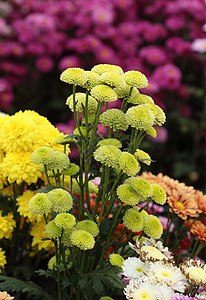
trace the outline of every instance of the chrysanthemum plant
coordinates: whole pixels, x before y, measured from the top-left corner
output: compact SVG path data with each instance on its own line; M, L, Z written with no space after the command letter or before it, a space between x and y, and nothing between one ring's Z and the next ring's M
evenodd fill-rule
M180 275L180 269L176 270L172 263L173 258L160 242L156 243L153 239L158 239L162 236L163 228L158 218L146 211L150 203L165 204L166 200L166 192L157 184L153 184L139 176L142 164L150 165L151 157L141 149L141 143L147 135L156 137L155 125L161 126L165 121L165 114L159 106L155 105L152 98L139 92L139 89L146 87L148 83L145 75L137 71L129 71L124 73L120 67L115 65L95 65L90 72L79 68L70 68L61 73L61 80L73 86L73 94L67 98L66 103L74 114L76 128L72 134L57 137L53 143L64 147L64 153L51 148L47 146L36 148L31 155L31 162L38 166L40 170L45 172L45 186L41 188L32 196L28 188L25 192L29 198L29 214L30 221L34 217L36 221L30 232L33 237L32 245L39 249L54 250L56 254L48 261L48 270L39 270L38 274L42 276L50 276L56 279L58 299L114 299L123 297L123 289L127 299L167 299L161 296L166 294L172 297L175 292L185 292L187 285L186 275L191 280L192 284L197 285L194 273L206 274L203 265L195 265L191 277L188 270L194 263L190 261L182 266L185 275ZM76 143L79 153L79 165L72 163L67 154L67 146L71 143ZM128 256L134 255L134 250L139 254L138 262L134 260L130 265L127 260ZM121 108L110 108L110 103L122 98ZM106 129L104 135L99 132L99 125ZM132 281L126 286L124 278ZM99 184L95 185L92 179L99 180ZM158 285L161 280L165 283L163 287ZM136 270L131 270L133 264ZM180 282L175 281L175 275ZM147 281L151 277L154 281Z

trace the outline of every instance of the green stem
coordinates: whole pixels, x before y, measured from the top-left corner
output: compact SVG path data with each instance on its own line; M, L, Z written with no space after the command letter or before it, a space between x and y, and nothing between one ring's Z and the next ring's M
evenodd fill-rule
M46 165L44 165L44 170L48 183L50 187L51 185L48 174Z
M107 165L105 168L105 175L104 184L102 198L102 203L101 205L99 217L97 225L99 226L101 222L101 219L103 214L104 208L106 203L107 205L107 201L105 201L105 198L107 191L109 176L109 168Z

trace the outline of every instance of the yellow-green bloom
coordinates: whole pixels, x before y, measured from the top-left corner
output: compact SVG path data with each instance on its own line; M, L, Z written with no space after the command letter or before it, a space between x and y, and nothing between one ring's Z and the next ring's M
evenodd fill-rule
M50 163L49 168L50 169L61 169L61 170L69 168L70 164L70 160L67 154L64 153L59 151L55 151L54 154L55 154L52 162Z
M79 166L73 163L70 163L68 168L63 170L62 169L62 174L65 175L71 176L76 174L78 173L80 168L79 167Z
M73 201L72 197L69 192L61 188L56 188L47 193L47 195L52 204L51 210L58 213L68 212L73 206Z
M95 113L88 112L90 113L87 114L87 118L88 124L90 124L94 121L95 117ZM86 124L86 121L84 116L82 116L82 124Z
M127 152L122 152L119 159L119 165L121 170L129 176L134 176L139 172L141 167L140 165L135 158L134 155L131 154Z
M54 140L54 144L59 144L63 145L68 144L72 141L66 138L68 136L66 135L60 135Z
M109 145L105 145L100 147L95 150L94 155L95 160L96 160L110 167L117 168L119 168L119 158L121 154L122 153L120 149L115 146Z
M138 232L142 230L143 229L144 221L142 214L137 210L134 208L132 208L127 210L123 218L123 222L126 227L134 232Z
M151 163L151 158L149 154L142 150L138 149L137 149L135 153L134 152L134 157L139 161L147 165L150 165Z
M118 140L114 138L110 138L108 139L104 139L99 141L97 145L97 146L110 145L117 146L115 147L120 148L122 147L122 143Z
M152 185L146 179L139 177L131 177L127 179L126 179L124 183L126 183L130 184L135 191L141 196L145 199L146 199L152 196L153 190Z
M87 80L87 74L83 69L79 68L69 68L62 72L62 73L60 77L60 81L61 80L67 83L72 84L76 86L79 85L83 87Z
M157 204L164 205L166 202L167 197L165 192L163 188L159 185L154 183L155 184L152 184L153 189L153 193L151 197L153 201L155 201Z
M143 229L144 231L147 235L148 236L154 239L159 239L161 236L163 232L163 227L159 220L156 216L152 215L149 215L144 218L144 227Z
M115 253L112 254L109 256L109 260L112 265L121 267L123 265L124 259L121 255L117 254L113 254Z
M94 237L98 236L99 232L99 229L97 225L94 221L88 220L84 220L79 222L78 222L75 227L78 229L87 231L88 232Z
M104 83L112 87L116 87L120 86L125 85L125 82L121 75L117 74L119 73L111 72L107 72L103 73L100 77L100 82L104 84Z
M86 90L90 90L95 86L99 84L100 84L101 80L100 82L100 76L96 73L92 71L85 71L86 75L87 75L87 79L83 86L81 87L88 89Z
M135 88L133 88L125 83L125 84L114 88L114 90L116 93L118 98L125 99L123 98L128 98L130 94L131 88L133 89L131 90L136 89L137 92L139 93L137 89Z
M133 127L139 130L144 130L144 131L148 130L151 126L153 126L155 119L155 117L152 111L145 105L137 105L139 106L134 106L128 109L125 115L126 119L128 125L132 125L130 126Z
M72 245L71 238L70 238L72 233L75 231L78 231L78 229L74 227L72 227L72 228L64 230L63 232L62 239L61 238L62 244L63 244L69 247L73 246Z
M72 245L73 245L81 249L82 250L89 250L94 248L95 242L94 237L88 232L84 230L77 230L72 232L70 238Z
M156 138L157 134L156 130L152 127L151 127L146 130L146 134L154 138Z
M125 131L127 130L128 126L124 112L118 109L117 109L113 108L115 109L110 109L104 112L100 115L99 122L104 126L108 126L106 127L112 128L113 131L116 131L117 129Z
M48 198L46 193L38 193L32 197L29 202L29 208L32 213L36 215L43 214L50 211L52 206L52 204L49 198Z
M74 226L75 226L76 223L76 219L75 218L72 214L68 213L60 213L59 215L58 213L54 220L55 224L59 227L65 229L69 229Z
M91 93L92 97L93 97L101 102L105 101L108 102L116 101L117 100L117 96L114 90L110 87L106 85L100 84L102 85L96 85L96 86L92 88Z
M116 189L117 195L122 202L128 204L126 205L131 205L133 206L138 204L139 202L144 200L145 199L141 196L134 190L130 184L125 183L123 184L118 186L117 191Z
M147 87L148 83L148 81L145 75L138 71L136 71L132 70L132 71L125 72L122 76L128 85L139 88L142 88Z
M132 93L130 97L128 97L128 102L133 104L136 105L140 105L149 103L153 104L154 102L152 98L150 96L139 93L139 92L137 93L133 87Z
M154 104L149 103L145 105L154 113L155 117L154 125L158 125L161 126L165 123L166 119L165 113L164 112L159 106Z
M118 65L106 64L100 64L96 65L90 70L100 75L106 72L114 72L121 75L124 73L121 67L117 66Z
M84 93L76 93L75 95L76 111L79 112L83 112L83 107L87 106L86 105L86 94ZM92 96L88 95L88 112L95 112L97 108L97 101ZM74 112L73 99L73 94L69 96L66 101L66 105L68 105L72 112Z
M43 164L49 167L50 165L51 164L52 164L55 154L54 150L48 147L39 147L41 148L37 148L32 154L31 157L31 161L34 163L39 164Z
M51 270L55 269L56 261L56 255L52 256L54 257L51 257L48 263L48 269Z
M81 135L80 132L81 131L82 134L85 138L86 136L86 127L84 126L80 126L80 130L79 132L79 129L77 128L75 128L74 132L73 130L73 134L76 134L80 136ZM91 136L91 132L89 132L89 136Z
M114 299L108 296L104 296L99 299L100 300L114 300Z
M62 228L60 228L60 227L56 225L54 220L52 220L46 225L46 229L45 231L48 236L54 238L59 238L61 236L62 232Z

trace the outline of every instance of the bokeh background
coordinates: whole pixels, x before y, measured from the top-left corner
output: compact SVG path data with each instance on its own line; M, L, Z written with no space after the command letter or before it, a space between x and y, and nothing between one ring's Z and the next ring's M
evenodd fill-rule
M159 106L165 110L167 117L167 122L164 127L159 127L157 139L147 140L143 143L144 150L148 151L154 161L149 170L156 174L160 172L201 190L206 191L206 40L206 0L87 0L18 0L4 1L0 0L0 110L5 113L12 114L18 111L27 109L34 110L46 117L63 132L68 133L73 132L74 124L70 111L65 105L66 98L70 95L71 91L69 86L59 80L61 72L68 67L79 67L89 70L96 64L107 63L120 65L124 71L133 70L142 71L148 78L150 86L140 92L150 95Z

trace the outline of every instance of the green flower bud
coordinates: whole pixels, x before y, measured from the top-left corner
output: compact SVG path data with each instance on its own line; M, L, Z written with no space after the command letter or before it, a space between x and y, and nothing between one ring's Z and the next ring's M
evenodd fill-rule
M29 202L29 208L32 213L36 215L43 214L51 210L52 204L48 197L47 198L47 194L43 193L38 193L32 197Z
M106 72L114 72L120 75L122 75L124 73L120 66L109 64L99 64L97 65L96 65L90 70L100 75Z
M112 265L121 267L123 265L124 259L121 255L115 254L114 253L109 256L109 260Z
M79 166L73 163L70 163L69 166L69 168L62 170L62 174L65 175L71 176L74 175L78 173L80 168L79 167Z
M151 159L148 153L144 152L143 150L137 149L135 153L134 152L134 157L139 161L140 161L145 164L148 165L152 164L151 163Z
M114 138L110 138L108 139L104 139L98 142L97 146L110 145L117 146L115 147L120 148L122 147L122 143L118 140Z

